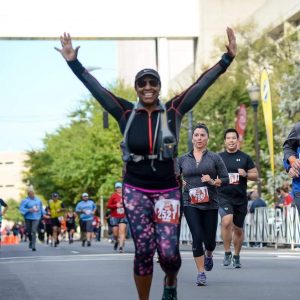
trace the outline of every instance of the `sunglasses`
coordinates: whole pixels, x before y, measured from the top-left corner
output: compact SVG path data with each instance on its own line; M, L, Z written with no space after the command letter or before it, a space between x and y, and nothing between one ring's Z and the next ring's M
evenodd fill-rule
M143 79L138 79L136 83L139 88L142 88L146 86L148 82L150 86L153 87L158 87L159 83L160 82L156 79L151 79L147 80Z

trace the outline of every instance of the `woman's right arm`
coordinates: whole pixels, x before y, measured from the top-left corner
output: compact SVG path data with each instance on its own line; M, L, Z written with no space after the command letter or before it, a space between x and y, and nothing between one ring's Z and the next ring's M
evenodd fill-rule
M56 50L61 53L61 54L68 64L74 73L103 107L106 110L116 119L119 120L123 117L125 112L133 108L133 104L126 100L117 97L107 90L87 71L77 59L78 52L79 46L74 49L72 45L72 41L69 34L64 33L64 35L60 37L62 48L60 49L55 47Z

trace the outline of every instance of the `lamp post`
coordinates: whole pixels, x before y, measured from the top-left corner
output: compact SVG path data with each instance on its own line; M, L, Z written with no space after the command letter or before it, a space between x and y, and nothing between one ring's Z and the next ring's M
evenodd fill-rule
M251 104L253 109L254 115L254 120L255 140L255 144L256 162L256 166L258 173L257 188L259 197L261 197L261 180L260 159L260 152L258 136L258 107L260 96L260 88L256 85L251 85L248 90L249 96L251 100Z

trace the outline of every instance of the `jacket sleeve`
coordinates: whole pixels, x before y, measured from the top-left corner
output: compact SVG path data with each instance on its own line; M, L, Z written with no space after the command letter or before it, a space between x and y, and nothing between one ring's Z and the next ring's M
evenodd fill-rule
M293 156L297 157L297 148L299 145L299 139L297 139L297 136L295 126L294 126L288 136L283 145L284 159L285 162L288 162L288 158L291 156Z
M26 203L28 203L24 200L23 200L20 205L19 210L23 216L24 215L27 213L28 213L28 209L26 207Z
M211 68L203 73L196 82L181 94L171 99L172 105L182 116L194 107L204 94L207 90L216 80L219 76L225 72L233 60L234 58L230 57L226 52L219 62Z
M218 176L222 183L222 186L228 184L229 182L229 178L228 171L224 162L219 154L216 154L216 160L217 158L216 164L217 172Z
M126 111L132 109L134 105L130 102L121 98L117 97L101 85L82 65L77 59L73 61L69 61L67 62L69 66L73 72L78 78L87 88L95 98L103 107L106 110L118 121L123 117Z

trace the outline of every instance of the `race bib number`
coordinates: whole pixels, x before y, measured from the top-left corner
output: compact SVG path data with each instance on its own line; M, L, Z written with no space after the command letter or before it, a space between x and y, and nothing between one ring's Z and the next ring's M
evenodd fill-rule
M196 204L209 202L209 197L208 190L206 186L202 187L200 187L194 188L189 190L189 194L191 201L192 204Z
M239 182L239 173L228 173L229 177L229 184L237 185Z
M117 213L120 214L124 214L125 211L123 207L119 207L118 209L117 207Z
M179 224L180 214L180 204L178 200L168 199L159 199L155 204L155 219L157 223L158 223Z

